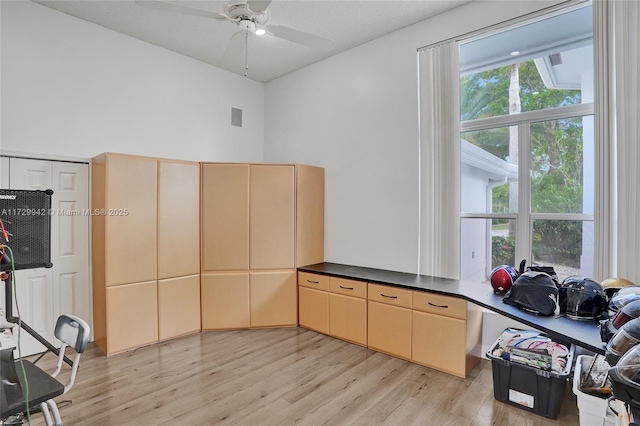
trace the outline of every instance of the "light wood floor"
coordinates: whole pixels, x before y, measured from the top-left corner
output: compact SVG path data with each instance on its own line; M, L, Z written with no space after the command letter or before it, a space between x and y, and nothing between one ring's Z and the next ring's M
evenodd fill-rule
M576 404L567 398L571 391L567 388L559 416L555 421L494 400L491 363L483 360L465 380L335 339L301 328L208 332L188 336L107 358L91 343L82 359L76 383L69 393L57 399L65 425L206 425L214 424L263 425L378 425L536 425L579 425ZM54 364L55 356L49 354L37 364L44 368ZM33 414L32 425L42 425L42 415Z

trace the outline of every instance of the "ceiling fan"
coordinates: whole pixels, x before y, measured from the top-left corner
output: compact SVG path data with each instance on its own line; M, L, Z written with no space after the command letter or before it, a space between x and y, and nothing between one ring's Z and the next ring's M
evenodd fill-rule
M331 40L285 26L270 24L271 14L268 8L272 0L231 0L227 3L223 13L179 4L164 0L136 0L137 4L144 7L161 10L231 22L238 26L238 30L231 38L222 57L223 64L230 64L237 63L244 55L245 63L245 77L248 72L247 44L249 36L266 34L325 52L331 52L335 47L335 43Z

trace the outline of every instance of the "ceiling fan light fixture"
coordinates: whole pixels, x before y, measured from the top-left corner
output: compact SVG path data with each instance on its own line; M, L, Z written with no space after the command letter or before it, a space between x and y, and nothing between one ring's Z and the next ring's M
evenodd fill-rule
M266 29L263 27L259 27L257 26L255 30L255 34L258 36L262 36L266 34Z

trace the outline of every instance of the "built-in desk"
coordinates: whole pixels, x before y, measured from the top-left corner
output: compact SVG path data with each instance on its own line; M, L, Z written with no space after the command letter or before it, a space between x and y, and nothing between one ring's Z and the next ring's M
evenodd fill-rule
M547 334L555 340L566 343L572 343L595 353L604 354L605 350L605 345L601 340L597 325L598 320L573 320L564 316L554 317L546 317L528 313L514 306L509 305L502 302L502 297L494 294L491 285L458 280L439 278L420 275L331 263L326 262L298 268L299 271L363 281L440 294L460 298L530 326Z

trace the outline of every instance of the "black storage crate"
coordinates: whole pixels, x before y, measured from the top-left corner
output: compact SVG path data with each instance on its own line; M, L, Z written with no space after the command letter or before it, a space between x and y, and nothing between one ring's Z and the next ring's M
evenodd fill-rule
M497 342L487 354L492 362L492 368L494 392L494 398L498 400L548 418L555 419L558 414L572 366L575 347L571 345L566 367L562 373L547 371L530 366L521 364L493 356L491 353L496 346Z

